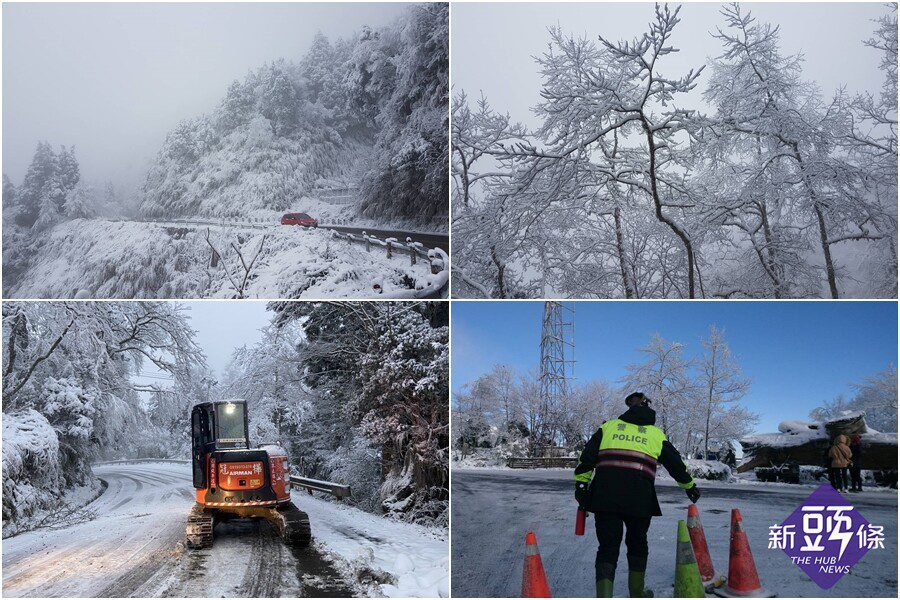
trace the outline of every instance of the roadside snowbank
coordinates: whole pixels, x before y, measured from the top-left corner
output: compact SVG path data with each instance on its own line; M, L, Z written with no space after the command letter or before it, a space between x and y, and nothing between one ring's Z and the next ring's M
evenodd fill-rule
M725 464L719 461L694 459L686 459L685 463L691 476L698 479L709 480L727 481L732 479L732 473L730 468Z
M322 550L328 552L341 562L348 575L387 597L449 597L449 545L446 529L432 528L390 520L350 507L295 491L293 497L296 505L309 514L313 530L313 538Z
M206 230L159 226L154 224L81 219L57 225L32 244L28 266L15 282L7 282L9 298L73 298L79 296L102 298L236 298L235 282L240 287L244 274L236 247L249 263L266 235L265 244L243 290L243 296L250 298L316 298L371 297L374 283L381 284L384 298L408 295L420 281L423 286L431 276L427 260L410 266L408 256L397 254L389 260L384 252L366 252L363 247L333 239L328 231L273 227L269 230L210 228L210 240L222 257L216 267L210 266L212 252L206 241ZM232 274L231 281L222 265L227 265Z
M56 431L43 415L31 408L20 412L8 414L4 413L2 417L2 515L3 523L2 534L4 538L41 526L57 526L73 519L80 519L79 511L101 493L103 488L99 480L93 479L68 487L60 462L59 443Z

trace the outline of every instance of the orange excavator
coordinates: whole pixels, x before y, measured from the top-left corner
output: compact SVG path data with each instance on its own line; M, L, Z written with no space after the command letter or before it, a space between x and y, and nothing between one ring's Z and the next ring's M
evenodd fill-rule
M240 399L197 404L193 408L191 418L193 484L196 489L196 503L189 516L186 529L187 547L192 548L209 548L213 545L214 530L217 523L240 518L264 518L272 524L287 543L300 546L308 546L312 537L308 515L292 503L290 493L291 485L288 473L288 455L282 448L272 445L250 448L246 403Z

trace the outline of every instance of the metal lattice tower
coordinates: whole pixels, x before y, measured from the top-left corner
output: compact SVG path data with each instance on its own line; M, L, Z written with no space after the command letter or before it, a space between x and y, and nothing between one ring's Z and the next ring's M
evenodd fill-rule
M555 445L557 436L554 414L570 391L570 380L574 378L574 348L574 306L565 306L561 302L547 301L544 307L542 322L540 377L542 414L541 437L544 443Z

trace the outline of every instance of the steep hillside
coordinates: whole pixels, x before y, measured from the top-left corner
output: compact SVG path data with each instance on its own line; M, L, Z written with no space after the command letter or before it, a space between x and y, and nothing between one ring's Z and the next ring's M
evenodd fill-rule
M446 5L413 5L399 21L379 29L364 29L355 39L332 42L319 33L307 54L298 61L278 60L251 73L242 81L233 82L219 105L212 113L180 123L167 137L143 185L142 215L153 218L198 215L235 216L259 209L286 210L303 195L315 196L315 189L349 186L362 188L358 210L367 216L428 221L447 215L448 29Z

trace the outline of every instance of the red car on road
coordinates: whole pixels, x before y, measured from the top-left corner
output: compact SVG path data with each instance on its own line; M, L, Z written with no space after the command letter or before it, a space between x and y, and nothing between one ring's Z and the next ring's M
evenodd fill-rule
M318 221L305 213L287 213L282 216L281 221L281 225L297 225L305 227L309 227L318 228Z

